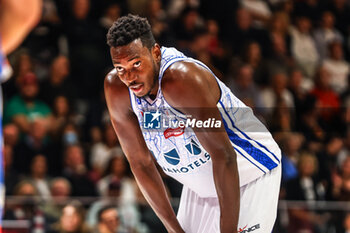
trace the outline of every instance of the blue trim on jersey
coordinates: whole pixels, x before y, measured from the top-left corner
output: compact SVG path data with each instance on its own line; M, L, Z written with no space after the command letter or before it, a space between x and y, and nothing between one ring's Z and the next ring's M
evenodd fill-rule
M233 121L231 121L234 128L244 135L247 138L245 139L251 140L258 144L259 146L263 148L267 151L280 163L280 161L276 155L263 145L259 142L251 138L245 133L238 128L234 125ZM231 119L230 115L229 118ZM223 106L222 103L221 105Z
M271 170L276 167L277 167L277 165L272 159L259 149L253 146L248 140L241 138L231 130L228 126L226 122L223 117L223 120L225 128L225 129L230 139L233 143L241 148L245 151L251 156L258 162L268 169ZM225 109L221 101L219 101L222 106L225 113L229 119L232 125L234 126L234 123ZM244 156L247 159L251 162L248 158ZM253 164L258 167L254 162Z

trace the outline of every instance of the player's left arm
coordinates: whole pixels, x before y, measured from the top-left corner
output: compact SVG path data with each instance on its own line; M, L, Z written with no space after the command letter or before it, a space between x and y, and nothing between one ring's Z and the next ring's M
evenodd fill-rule
M187 62L177 62L170 66L164 74L162 81L162 91L165 98L169 104L184 113L189 115L198 120L205 120L212 118L222 121L221 115L217 106L220 96L220 90L216 81L212 74L204 68L196 64ZM196 136L204 148L210 155L212 159L214 180L219 200L221 214L220 219L220 228L222 233L226 233L237 232L237 227L239 214L240 200L239 178L236 158L236 154L232 146L222 123L220 128L216 129L200 128L195 129Z
M37 24L41 16L42 0L0 0L0 37L1 35L0 47L1 51L6 55L13 51L23 40L34 26Z

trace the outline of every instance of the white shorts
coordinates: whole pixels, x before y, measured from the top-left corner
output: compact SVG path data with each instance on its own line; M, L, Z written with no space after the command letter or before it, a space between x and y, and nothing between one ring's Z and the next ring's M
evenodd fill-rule
M280 187L281 175L281 166L278 166L270 172L250 183L240 188L240 208L238 228L239 233L253 232L254 233L268 233L272 232L277 213L277 207ZM179 206L177 217L182 227L186 233L220 233L220 208L218 198L202 198L188 188L184 186L183 189Z

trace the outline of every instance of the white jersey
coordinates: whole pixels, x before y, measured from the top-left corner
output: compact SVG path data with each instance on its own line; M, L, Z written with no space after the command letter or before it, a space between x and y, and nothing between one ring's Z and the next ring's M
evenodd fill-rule
M195 192L201 197L217 197L213 176L211 157L200 144L192 128L180 126L175 122L186 121L187 116L170 106L165 99L162 93L161 86L162 77L166 69L175 62L182 61L189 61L200 65L207 69L211 72L207 66L197 60L187 57L182 53L173 48L169 48L161 47L162 58L160 66L159 79L159 89L156 98L152 101L148 96L141 98L135 96L131 90L129 90L132 109L137 116L140 124L145 141L149 149L164 172ZM234 96L230 89L213 74L221 90L221 96L217 106L221 114L223 124L237 155L237 162L241 187L255 180L276 167L280 164L281 153L278 146L266 128L254 115L251 109L241 102L238 98ZM212 121L207 123L212 126L216 123Z

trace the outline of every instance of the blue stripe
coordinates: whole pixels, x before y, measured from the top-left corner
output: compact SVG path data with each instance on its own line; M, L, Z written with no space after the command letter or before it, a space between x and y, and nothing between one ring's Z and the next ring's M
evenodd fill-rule
M227 117L229 117L234 128L244 135L248 140L251 140L258 144L259 146L263 148L267 151L280 163L280 161L276 155L272 152L269 150L263 145L257 141L251 138L245 133L238 128L234 125L233 121L232 121L230 116ZM221 105L223 104L220 101Z
M276 167L277 167L277 164L268 156L259 149L253 146L248 140L241 138L231 130L228 126L226 122L223 117L224 126L227 133L231 141L236 145L241 148L251 156L258 162L264 166L268 169L271 170ZM231 124L234 125L232 120L223 106L221 102L219 103L222 105L223 109L227 116L230 120ZM256 166L259 167L251 161L249 160L251 162ZM249 158L244 157L247 159Z

